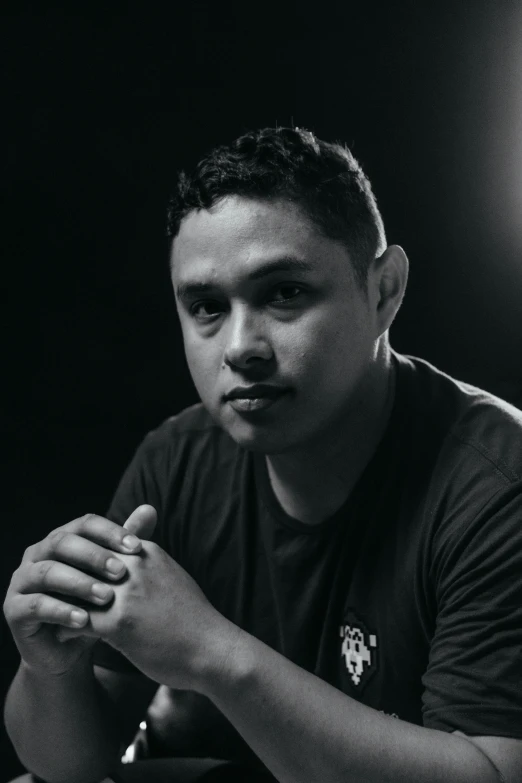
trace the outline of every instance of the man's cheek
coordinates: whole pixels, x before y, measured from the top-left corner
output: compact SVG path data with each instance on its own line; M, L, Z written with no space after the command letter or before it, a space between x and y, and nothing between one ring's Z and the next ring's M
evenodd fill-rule
M204 385L207 377L206 365L207 366L205 353L201 348L198 350L197 346L193 346L190 350L186 349L187 362L191 375L199 391L201 386Z
M217 387L217 376L215 371L206 368L200 364L193 368L189 363L189 369L195 386L201 400L207 409L216 413L219 407L219 397Z

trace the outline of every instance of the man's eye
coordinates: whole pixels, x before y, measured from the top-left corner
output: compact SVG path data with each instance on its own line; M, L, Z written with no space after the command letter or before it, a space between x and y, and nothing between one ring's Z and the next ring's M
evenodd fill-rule
M271 301L276 304L283 304L298 297L302 293L302 289L300 286L288 284L280 286L275 290L271 298Z
M218 302L210 300L195 302L190 308L190 314L199 321L208 321L213 319L222 311L222 307Z

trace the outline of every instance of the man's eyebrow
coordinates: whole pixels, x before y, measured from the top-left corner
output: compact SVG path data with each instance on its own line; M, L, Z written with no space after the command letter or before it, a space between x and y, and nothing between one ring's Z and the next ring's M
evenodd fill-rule
M284 256L264 263L246 275L245 279L250 281L261 279L275 273L286 272L294 273L297 272L308 272L313 271L315 267L309 262L297 256ZM187 281L178 285L176 289L177 297L180 299L187 298L211 292L217 287L214 284L201 281Z
M201 282L192 282L180 283L176 288L176 295L178 299L189 299L199 295L203 295L215 290L215 286Z
M311 263L297 256L284 256L265 263L260 266L247 275L247 279L252 280L260 279L274 273L281 272L313 271L314 267Z

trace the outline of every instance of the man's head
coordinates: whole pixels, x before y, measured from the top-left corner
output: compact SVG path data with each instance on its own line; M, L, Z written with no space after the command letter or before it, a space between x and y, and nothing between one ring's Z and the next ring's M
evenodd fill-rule
M338 429L349 416L357 415L373 377L380 345L399 306L405 286L407 262L399 247L385 248L384 230L369 183L348 150L318 141L308 132L288 129L266 130L248 134L228 147L220 147L201 162L191 176L182 174L169 211L169 233L173 240L171 257L172 277L189 367L202 401L219 424L243 446L268 453L279 453L303 447Z
M174 239L185 216L194 210L209 209L227 196L241 196L245 198L264 201L286 201L298 206L320 234L343 243L348 251L357 283L365 287L369 263L384 252L386 245L384 226L369 181L348 148L319 140L309 131L286 128L266 129L246 133L230 145L217 147L201 160L191 175L181 172L177 190L169 204L167 231L170 238Z

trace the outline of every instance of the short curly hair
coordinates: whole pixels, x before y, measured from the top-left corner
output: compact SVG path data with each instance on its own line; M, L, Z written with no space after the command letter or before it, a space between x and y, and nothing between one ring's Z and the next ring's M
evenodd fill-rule
M343 242L349 251L357 281L363 288L366 283L369 264L386 249L386 240L383 222L369 181L355 158L346 146L317 139L312 132L298 128L277 127L251 131L243 135L230 144L216 147L200 161L191 173L180 171L175 192L169 200L167 216L167 236L172 240L177 236L183 218L194 210L209 209L228 195L268 201L285 200L299 206L321 235Z

